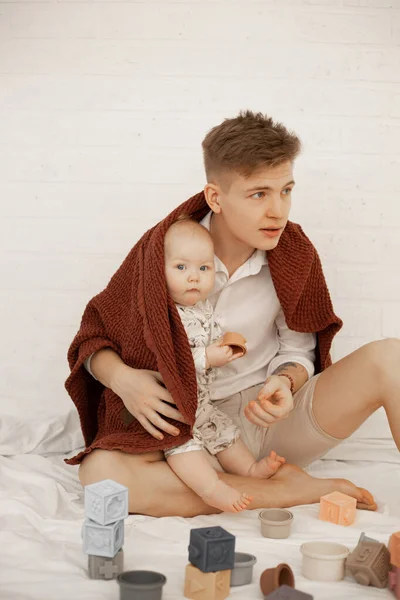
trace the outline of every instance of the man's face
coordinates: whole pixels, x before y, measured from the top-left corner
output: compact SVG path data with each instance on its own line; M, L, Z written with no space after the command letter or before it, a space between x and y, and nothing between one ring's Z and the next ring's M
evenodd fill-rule
M231 185L223 190L221 186L212 184L218 199L218 207L226 232L235 239L249 247L264 250L270 250L276 247L287 223L291 206L291 191L294 185L293 176L293 164L288 161L276 167L260 169L247 178L235 173L231 173Z

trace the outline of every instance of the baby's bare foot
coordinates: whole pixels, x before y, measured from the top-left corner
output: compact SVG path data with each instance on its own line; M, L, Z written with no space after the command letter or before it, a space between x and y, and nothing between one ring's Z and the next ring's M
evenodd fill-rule
M285 458L278 456L275 451L271 451L270 455L253 464L249 470L249 474L251 477L262 478L268 478L275 474L279 469L285 462Z
M209 505L226 512L239 512L247 508L253 498L245 493L240 492L222 481L223 480L218 480L210 493L202 496L203 500Z

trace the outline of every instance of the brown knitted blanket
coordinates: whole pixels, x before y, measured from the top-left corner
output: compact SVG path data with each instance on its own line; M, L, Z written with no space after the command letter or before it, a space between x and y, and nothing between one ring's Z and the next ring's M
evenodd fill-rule
M95 448L118 449L132 454L167 448L184 442L190 438L191 426L171 421L180 428L181 434L178 438L165 433L164 440L157 440L147 433L136 419L126 420L126 408L118 396L93 378L84 367L85 359L99 349L109 347L115 350L126 364L137 369L147 369L159 371L180 412L193 426L197 403L196 375L188 339L174 303L167 292L164 271L164 234L180 213L190 214L197 220L202 219L209 210L202 191L179 206L163 220L144 234L130 252L105 289L89 301L84 312L79 330L68 351L68 359L71 372L65 385L78 411L86 447L84 451L65 462L78 465L86 454ZM316 373L331 365L330 349L333 338L343 324L334 313L318 255L314 247L298 225L289 221L276 248L268 253L268 262L275 288L289 327L298 332L317 332Z

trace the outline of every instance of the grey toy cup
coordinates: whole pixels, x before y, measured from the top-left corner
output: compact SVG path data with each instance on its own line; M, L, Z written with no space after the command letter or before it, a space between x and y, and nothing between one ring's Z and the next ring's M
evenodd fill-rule
M263 510L259 513L259 517L261 524L261 532L264 537L276 539L280 539L287 538L290 534L291 526L293 519L293 514L289 511L285 509L272 508Z
M166 581L166 577L162 574L154 571L138 570L126 571L117 576L117 582L120 587L120 600L161 600L162 596L162 588Z
M253 571L253 567L257 560L255 556L246 553L236 552L234 556L234 567L231 572L231 578L230 583L231 587L234 586L239 586L249 584L252 582Z

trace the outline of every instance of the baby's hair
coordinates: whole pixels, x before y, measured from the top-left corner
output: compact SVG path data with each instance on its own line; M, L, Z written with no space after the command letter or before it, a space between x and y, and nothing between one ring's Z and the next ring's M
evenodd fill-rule
M193 232L205 233L209 238L212 243L212 238L208 229L206 228L189 214L187 213L181 213L174 222L169 228L168 231L181 225L187 224L187 226L191 228Z

